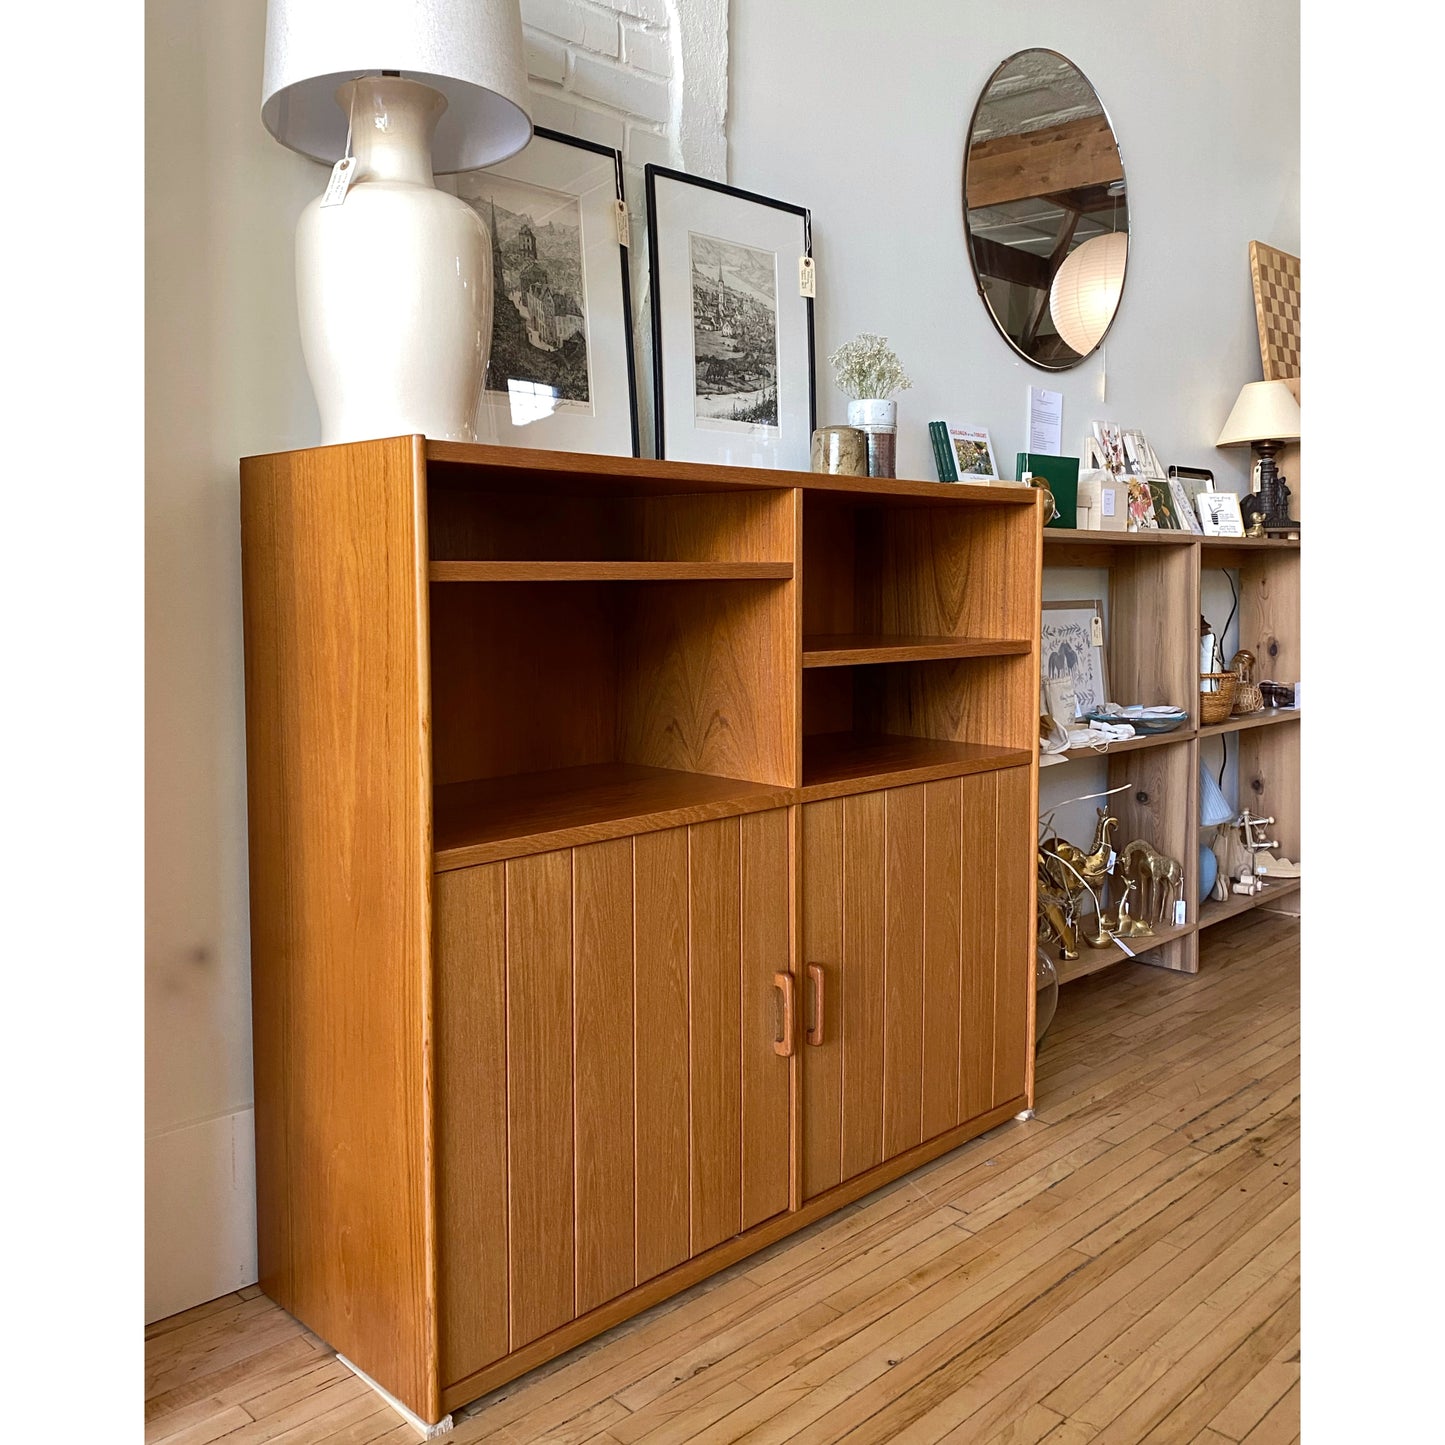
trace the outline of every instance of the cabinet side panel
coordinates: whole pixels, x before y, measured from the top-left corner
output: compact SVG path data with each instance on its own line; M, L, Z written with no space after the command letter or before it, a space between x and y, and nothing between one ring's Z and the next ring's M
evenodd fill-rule
M687 914L688 849L686 829L680 828L640 835L634 840L635 988L635 1162L636 1278L639 1285L688 1258L690 1207L689 1168L689 1092Z
M263 1285L282 1305L426 1419L439 1410L431 1149L430 798L424 467L419 438L400 438L245 460L241 485L259 1220Z
M991 1109L994 1089L994 1042L997 879L998 875L998 774L978 774L961 778L961 973L959 1118L967 1122Z
M514 1350L574 1317L574 1262L571 852L559 851L507 862L508 1078L508 1144L511 1346Z
M922 1100L924 787L912 786L887 791L887 850L886 873L883 1140L886 1158L921 1143Z
M960 887L961 778L926 784L924 844L923 1069L923 1138L931 1138L958 1123L962 935Z
M622 839L574 849L574 982L576 1261L576 1307L579 1314L632 1288L635 1282L634 1235L633 956L632 839Z
M739 819L734 818L689 826L689 899L691 1138L691 1252L694 1256L740 1232L741 1223L740 840Z
M799 981L800 1034L816 1023L814 988L809 969L816 967L822 970L824 995L822 1043L802 1045L802 1193L806 1199L838 1184L841 1177L841 967L843 959L843 800L826 800L802 807L802 972Z
M842 1106L842 1178L847 1179L884 1160L884 1082L885 950L886 792L878 791L843 798L842 959L829 1012L836 1021L832 1027L841 1040Z
M438 1202L439 1332L442 1383L453 1383L508 1352L508 1321L505 875L502 863L438 874L435 881Z
M993 1104L997 1106L1026 1093L1028 1068L1033 1049L1030 1027L1032 993L1034 988L1032 880L1035 836L1035 826L1030 801L1030 769L1012 768L998 773L997 949Z
M780 1002L773 976L789 972L789 884L787 811L782 809L740 817L742 876L741 939L742 1035L742 1227L746 1229L789 1207L789 1061L774 1050L774 1040L781 1038Z

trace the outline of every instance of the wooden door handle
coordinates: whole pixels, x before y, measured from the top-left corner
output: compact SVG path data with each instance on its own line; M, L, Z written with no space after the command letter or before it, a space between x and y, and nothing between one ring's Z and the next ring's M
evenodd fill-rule
M790 1057L794 1050L795 1020L795 1000L793 976L789 973L775 973L774 984L782 993L782 1038L774 1041L773 1047L776 1054L785 1057Z
M814 1002L813 1025L806 1031L806 1043L812 1046L820 1046L824 1040L824 1018L825 996L824 971L822 965L814 963L807 965L807 972L812 983Z

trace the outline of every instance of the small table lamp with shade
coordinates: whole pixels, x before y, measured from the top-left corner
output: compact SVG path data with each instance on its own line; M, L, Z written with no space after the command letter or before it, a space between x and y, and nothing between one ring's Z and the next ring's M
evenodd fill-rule
M296 231L297 300L303 353L320 412L323 444L419 433L438 439L472 441L492 332L492 242L482 218L464 202L434 187L433 174L480 169L525 148L531 137L519 0L268 0L262 122L279 142L315 160L338 164L325 191L303 209Z
M1266 527L1277 529L1298 529L1299 523L1289 518L1289 489L1277 472L1275 456L1282 444L1300 439L1300 407L1286 382L1280 379L1247 383L1242 389L1215 444L1220 447L1251 445L1259 456L1258 492Z

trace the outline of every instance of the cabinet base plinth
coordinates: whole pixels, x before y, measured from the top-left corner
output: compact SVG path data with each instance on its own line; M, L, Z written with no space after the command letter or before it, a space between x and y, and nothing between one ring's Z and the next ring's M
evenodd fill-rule
M376 1381L344 1356L338 1353L335 1358L385 1400L387 1404L401 1416L405 1422L417 1430L421 1440L432 1440L448 1435L454 1430L453 1419L450 1412L436 1423L427 1423Z

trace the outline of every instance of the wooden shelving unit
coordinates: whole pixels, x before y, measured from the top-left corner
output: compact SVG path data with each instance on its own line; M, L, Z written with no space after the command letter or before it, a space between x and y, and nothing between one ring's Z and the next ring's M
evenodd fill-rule
M242 490L260 1279L263 1290L428 1422L1002 1122L1032 1103L1034 839L1041 546L1040 495L1028 489L883 481L437 443L405 437L245 459Z
M1112 743L1103 753L1086 747L1055 755L1071 763L1103 758L1109 788L1132 782L1133 790L1112 801L1120 821L1119 844L1140 836L1184 865L1185 925L1131 941L1135 953L1147 961L1189 973L1198 970L1198 931L1219 921L1298 893L1299 880L1278 880L1253 897L1234 895L1222 903L1198 899L1198 780L1202 748L1211 744L1210 765L1217 766L1217 738L1238 749L1239 803L1257 815L1274 815L1281 853L1299 862L1299 709L1270 709L1212 725L1200 725L1198 707L1198 631L1202 578L1207 569L1226 568L1238 574L1240 645L1256 653L1256 676L1291 682L1300 677L1299 540L1202 538L1185 532L1111 533L1044 528L1043 545L1045 568L1107 568L1109 623L1106 636L1111 694L1118 702L1188 706L1190 721L1173 732ZM1095 972L1127 957L1120 951L1080 949L1080 959L1057 962L1061 983Z

